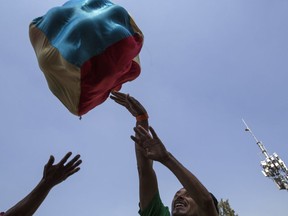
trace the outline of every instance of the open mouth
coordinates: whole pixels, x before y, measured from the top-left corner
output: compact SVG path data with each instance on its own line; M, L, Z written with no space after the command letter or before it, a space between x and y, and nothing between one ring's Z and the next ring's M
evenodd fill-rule
M180 208L188 206L187 205L185 201L181 200L176 200L174 203L174 208Z

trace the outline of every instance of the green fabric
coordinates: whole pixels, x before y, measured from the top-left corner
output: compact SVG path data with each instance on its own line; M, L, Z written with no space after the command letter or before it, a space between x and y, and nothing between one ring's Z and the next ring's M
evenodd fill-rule
M157 192L152 200L148 206L142 212L140 209L138 213L142 216L170 216L169 208L163 205L162 201L161 201L159 193Z

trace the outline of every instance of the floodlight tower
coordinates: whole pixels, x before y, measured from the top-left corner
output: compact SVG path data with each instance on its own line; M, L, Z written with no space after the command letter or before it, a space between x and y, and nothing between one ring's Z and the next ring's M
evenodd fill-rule
M263 175L273 180L273 182L277 185L278 189L283 190L288 190L288 170L285 164L279 157L275 152L271 155L269 155L262 142L258 140L246 123L243 118L242 120L246 127L245 130L251 134L256 142L256 143L261 150L262 154L265 156L265 160L264 160L260 162L261 166L263 169L262 171Z

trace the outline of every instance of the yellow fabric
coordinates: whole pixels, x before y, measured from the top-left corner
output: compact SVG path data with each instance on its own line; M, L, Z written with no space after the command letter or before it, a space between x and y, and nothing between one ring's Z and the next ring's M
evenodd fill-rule
M29 31L31 43L35 51L38 61L39 66L44 74L46 78L48 85L50 89L53 93L66 107L69 111L78 116L78 108L81 91L81 72L79 68L71 64L64 59L56 48L52 47L45 35L37 28L33 25L30 25Z

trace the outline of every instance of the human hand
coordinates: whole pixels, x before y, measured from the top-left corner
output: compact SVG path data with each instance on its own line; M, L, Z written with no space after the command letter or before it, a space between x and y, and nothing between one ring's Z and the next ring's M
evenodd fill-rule
M79 166L82 162L83 161L78 159L80 159L80 155L77 155L65 165L68 159L72 154L71 152L68 152L62 159L58 164L53 165L53 164L55 160L54 156L51 155L49 160L45 166L44 169L42 181L46 183L48 186L52 187L60 183L65 180L70 176L74 174L80 170Z
M111 94L113 94L109 97L117 103L125 107L133 116L137 118L138 116L147 115L147 112L143 106L142 107L141 103L134 98L129 95L130 94L125 94L120 92L114 91L112 91ZM149 116L146 116L146 117L147 118Z
M145 130L140 124L139 126L135 127L134 130L136 135L135 136L131 136L131 138L138 146L138 147L144 155L146 157L149 159L161 162L162 163L169 157L169 153L166 149L162 142L158 137L156 133L152 127L150 127L149 126L149 131ZM153 136L151 136L149 132L150 131L152 135Z

